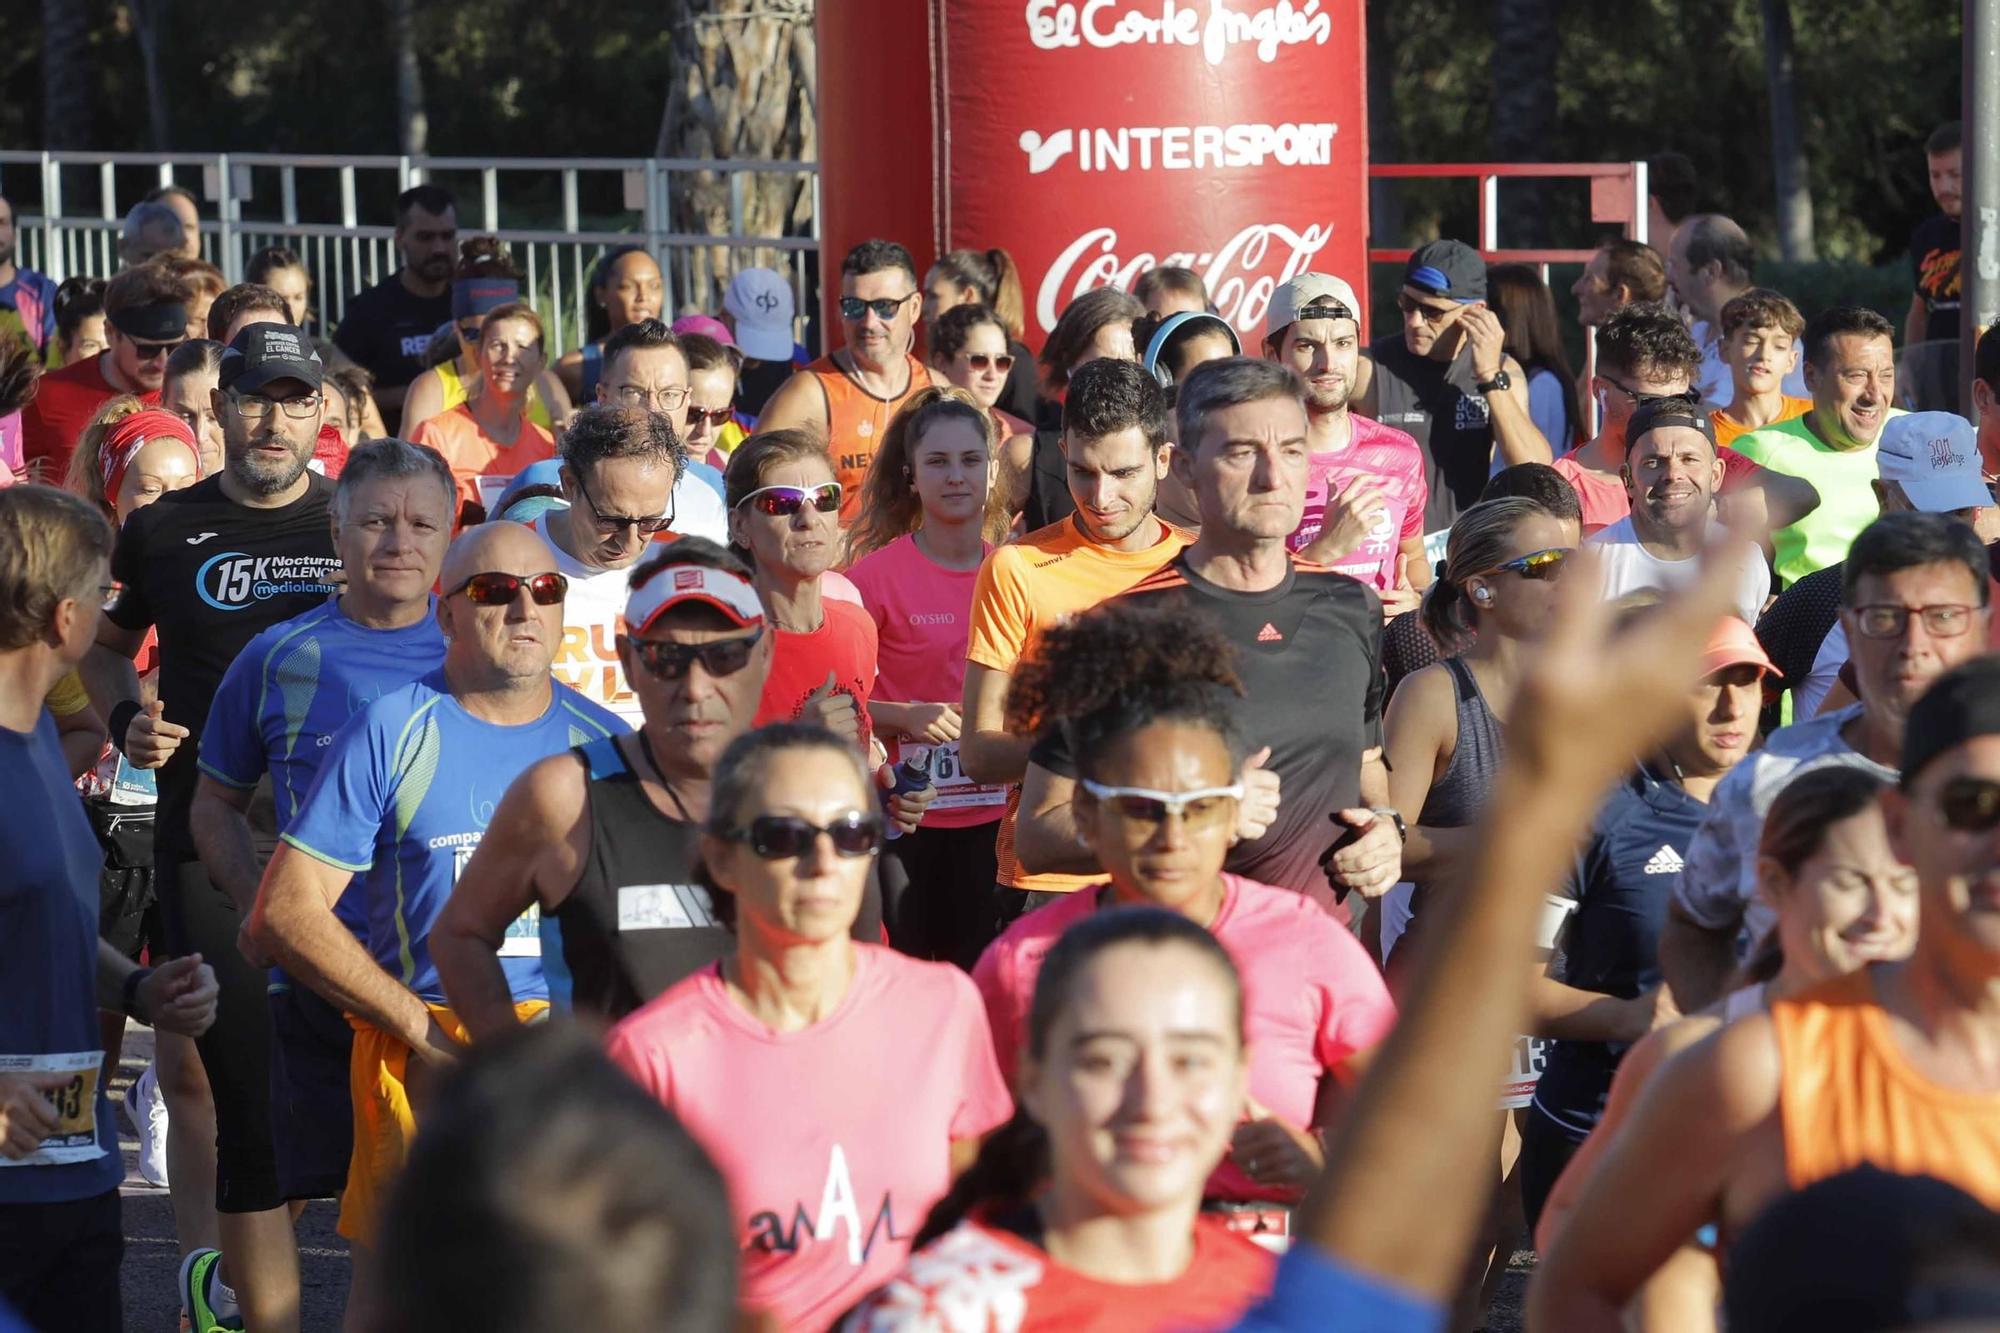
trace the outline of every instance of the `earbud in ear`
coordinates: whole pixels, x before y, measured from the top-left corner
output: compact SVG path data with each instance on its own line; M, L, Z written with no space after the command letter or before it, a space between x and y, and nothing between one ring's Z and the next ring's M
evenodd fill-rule
M1472 593L1473 600L1483 606L1491 603L1492 597L1491 591L1483 587L1474 589Z

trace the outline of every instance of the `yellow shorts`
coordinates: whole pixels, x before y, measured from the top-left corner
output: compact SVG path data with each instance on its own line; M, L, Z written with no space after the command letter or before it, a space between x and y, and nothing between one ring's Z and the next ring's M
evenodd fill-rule
M347 1019L356 1032L349 1071L354 1124L353 1153L337 1226L340 1234L357 1243L371 1244L390 1191L405 1162L418 1128L406 1087L409 1050L405 1042L350 1014ZM431 1014L448 1035L464 1043L470 1036L450 1008L428 1005ZM516 1016L524 1023L541 1019L550 1008L544 999L516 1003Z

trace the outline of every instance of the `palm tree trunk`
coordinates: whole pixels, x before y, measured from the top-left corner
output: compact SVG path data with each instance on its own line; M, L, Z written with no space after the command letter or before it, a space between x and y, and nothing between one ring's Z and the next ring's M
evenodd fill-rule
M43 0L43 141L52 148L90 147L92 136L92 86L89 55L90 8L76 0Z
M413 0L391 0L391 26L395 52L398 140L400 154L419 157L427 151L428 125L421 71L417 57L414 30Z
M1816 258L1813 209L1807 167L1797 113L1794 82L1794 44L1790 0L1760 0L1771 125L1773 165L1781 254L1786 261L1804 261Z
M1494 0L1491 10L1495 39L1491 63L1492 115L1489 140L1492 159L1501 162L1546 161L1556 118L1555 65L1558 43L1554 0ZM1546 190L1540 181L1504 186L1510 206L1504 215L1510 223L1501 239L1503 245L1532 248L1543 246L1549 233L1545 216Z

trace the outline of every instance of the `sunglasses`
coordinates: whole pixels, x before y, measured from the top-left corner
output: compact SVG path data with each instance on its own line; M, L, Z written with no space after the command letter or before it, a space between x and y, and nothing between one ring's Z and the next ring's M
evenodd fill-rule
M1893 604L1871 604L1852 608L1857 629L1862 636L1873 639L1892 639L1902 637L1912 616L1918 617L1929 635L1941 639L1962 636L1972 625L1977 607L1960 604L1937 604L1914 608Z
M738 502L738 507L751 504L760 514L789 517L797 514L809 503L820 513L834 513L840 508L843 492L841 483L829 482L808 488L784 485L764 487L753 491Z
M881 848L886 828L880 814L857 812L842 816L827 826L816 825L798 816L784 815L761 815L752 819L747 827L716 835L725 840L747 844L755 855L764 860L780 860L800 857L810 850L820 834L828 835L838 856L850 859L873 855Z
M1937 800L1939 812L1946 826L1955 831L1971 833L1986 833L2000 825L2000 783L1968 775L1948 780L1940 789Z
M1483 573L1489 574L1514 573L1526 579L1545 581L1555 579L1568 559L1574 554L1573 548L1547 548L1506 561Z
M137 360L148 361L170 354L184 344L185 338L162 342L150 342L127 338Z
M993 369L1003 374L1011 371L1016 359L1010 354L980 354L964 353L967 365L973 370L982 371Z
M1241 784L1177 793L1132 787L1111 787L1085 778L1081 784L1088 793L1109 806L1128 822L1156 826L1163 824L1171 817L1178 817L1186 828L1192 830L1210 827L1225 818L1233 816L1234 804L1242 798L1245 790Z
M670 682L684 679L697 660L710 678L734 675L746 666L762 634L761 628L746 637L726 638L693 645L663 641L627 639L640 663L649 674L662 681Z
M578 489L592 514L595 526L600 534L606 535L632 528L642 535L656 534L669 528L674 520L674 507L670 493L667 513L643 517L607 513L599 507L579 473L574 474Z
M839 302L839 310L842 318L849 321L858 321L864 318L866 312L871 311L882 321L891 321L912 296L906 296L902 298L885 298L866 300L856 297L842 297Z
M535 605L547 606L561 604L566 597L567 579L559 573L549 572L527 577L498 572L482 572L471 576L459 585L444 594L447 598L462 593L474 604L484 606L502 606L511 604L525 586Z
M1397 299L1398 309L1405 314L1419 314L1426 325L1436 325L1443 322L1463 308L1461 305L1429 306L1417 300L1406 293L1399 293Z
M726 406L714 409L705 409L695 406L689 406L687 410L687 424L691 430L699 422L705 422L711 427L719 429L728 423L733 414L733 408Z
M107 584L97 586L100 593L100 605L102 610L107 612L113 609L125 591L125 586L121 581L113 580Z

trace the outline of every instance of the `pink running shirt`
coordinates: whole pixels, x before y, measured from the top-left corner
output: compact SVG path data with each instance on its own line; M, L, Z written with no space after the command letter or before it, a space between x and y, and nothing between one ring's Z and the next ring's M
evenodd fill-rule
M818 1330L899 1270L928 1211L949 1186L951 1142L982 1136L1010 1118L1013 1106L998 1069L977 991L956 967L906 958L886 948L857 943L855 972L847 995L830 1016L798 1032L774 1032L738 1007L715 966L686 979L615 1025L606 1041L609 1056L678 1117L716 1162L728 1186L743 1259L743 1298L750 1308L773 1311L786 1328Z
M927 556L908 534L864 557L847 571L878 631L878 672L871 698L893 702L946 702L957 705L962 699L971 604L979 570L948 570ZM936 746L893 743L886 737L894 761L913 751L928 752L937 796L922 822L925 827L959 828L996 821L1005 812L1007 788L975 784L960 771L958 742Z
M1396 1012L1380 973L1353 934L1303 894L1224 873L1225 897L1211 930L1236 963L1243 980L1252 1096L1271 1112L1297 1127L1310 1127L1320 1078L1350 1055L1378 1044L1393 1024ZM981 956L972 975L986 1004L1001 1065L1011 1078L1026 1034L1026 1021L1039 966L1066 928L1096 911L1110 890L1105 886L1076 892L1017 920ZM1207 1196L1231 1201L1281 1198L1285 1192L1254 1185L1226 1156L1209 1182Z
M1576 493L1582 514L1581 534L1587 537L1628 517L1630 512L1629 496L1619 478L1591 471L1580 465L1574 452L1554 461L1552 465L1554 470L1564 477ZM1579 448L1591 448L1590 443Z
M1349 446L1339 451L1311 454L1307 498L1301 525L1288 540L1288 549L1300 552L1320 534L1330 494L1337 495L1358 480L1373 480L1383 490L1386 502L1383 518L1359 548L1329 566L1380 591L1395 586L1400 543L1421 535L1428 495L1422 450L1410 434L1350 412L1352 431Z

